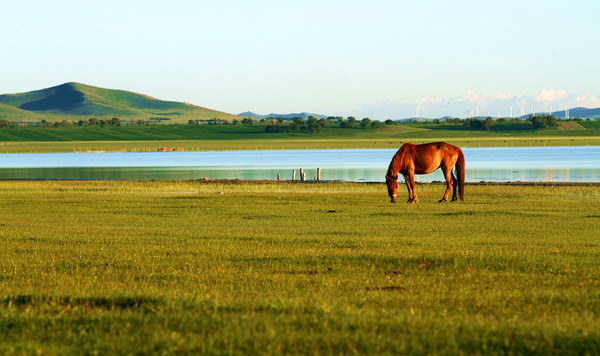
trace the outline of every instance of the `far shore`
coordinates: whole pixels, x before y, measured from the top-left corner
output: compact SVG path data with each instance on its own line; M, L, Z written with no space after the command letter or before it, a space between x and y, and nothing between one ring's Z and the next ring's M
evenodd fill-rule
M533 136L497 137L425 137L415 138L399 136L395 137L361 138L331 138L327 139L314 137L282 139L249 139L197 140L158 140L118 141L0 141L0 153L60 153L123 152L210 151L285 150L322 149L390 149L399 148L404 142L411 142L415 144L444 141L465 148L490 147L533 147L556 146L600 146L600 136Z

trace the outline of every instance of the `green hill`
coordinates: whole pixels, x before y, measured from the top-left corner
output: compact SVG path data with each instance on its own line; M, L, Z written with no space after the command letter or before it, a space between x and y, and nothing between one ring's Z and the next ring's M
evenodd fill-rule
M128 91L101 88L73 82L69 82L58 86L24 93L0 95L0 119L12 121L40 121L44 119L48 121L65 120L78 120L91 117L118 117L122 119L141 120L157 119L170 123L181 123L190 120L203 120L218 119L231 121L238 116L185 103L159 100L148 96Z

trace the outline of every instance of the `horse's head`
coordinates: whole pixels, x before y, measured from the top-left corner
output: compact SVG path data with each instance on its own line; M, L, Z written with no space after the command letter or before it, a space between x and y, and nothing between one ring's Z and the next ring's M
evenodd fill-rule
M397 193L398 189L398 182L397 184L398 176L396 175L386 175L386 183L389 195L391 200L391 204L396 202Z

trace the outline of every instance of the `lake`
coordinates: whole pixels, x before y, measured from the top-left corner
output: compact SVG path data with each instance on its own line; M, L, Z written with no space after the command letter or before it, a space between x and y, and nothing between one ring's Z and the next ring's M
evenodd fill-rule
M247 151L217 151L102 153L34 153L0 154L0 179L92 179L163 180L180 179L184 180L208 178L213 179L276 179L278 173L283 181L291 179L293 170L305 169L308 181L314 179L317 167L322 168L321 179L366 182L383 182L387 167L397 149L324 149L320 150L269 150ZM600 182L600 146L576 146L572 147L516 147L464 148L467 182L501 182L512 181L535 182ZM416 177L421 183L444 179L441 172L437 171L431 174ZM298 171L295 179L300 179Z

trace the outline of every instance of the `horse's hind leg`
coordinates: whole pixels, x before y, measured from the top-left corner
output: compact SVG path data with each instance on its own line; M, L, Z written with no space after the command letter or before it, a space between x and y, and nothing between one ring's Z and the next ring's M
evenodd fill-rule
M451 200L452 202L457 201L457 191L458 183L457 179L452 171L451 170L451 174L453 185L453 189L452 200Z
M447 169L446 167L442 167L446 182L446 190L443 197L442 198L439 202L443 202L448 201L449 192L453 186L453 184L454 180L452 176L451 169ZM453 201L455 198L455 194L456 186L454 186L454 188Z

